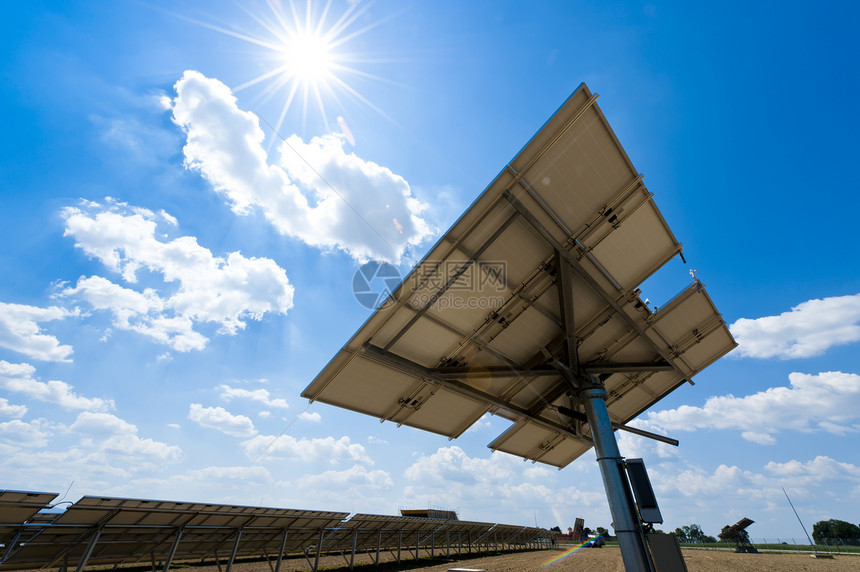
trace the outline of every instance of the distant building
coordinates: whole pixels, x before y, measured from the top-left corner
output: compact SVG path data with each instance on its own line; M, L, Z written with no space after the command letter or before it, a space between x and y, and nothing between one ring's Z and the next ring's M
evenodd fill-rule
M427 508L429 509L401 509L400 511L402 516L440 519L445 520L459 520L456 512L451 510L433 509Z

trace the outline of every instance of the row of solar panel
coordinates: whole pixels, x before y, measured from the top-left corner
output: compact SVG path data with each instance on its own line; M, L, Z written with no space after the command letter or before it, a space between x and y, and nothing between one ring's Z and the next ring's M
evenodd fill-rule
M263 556L275 558L279 568L281 557L291 554L303 554L315 570L321 553L371 551L392 550L414 552L416 559L421 551L478 551L492 547L510 548L546 544L553 535L547 530L533 527L428 518L358 514L347 520L349 513L114 498L84 497L63 512L39 512L50 507L57 494L0 490L0 570L9 570L74 566L80 571L86 565L146 562L161 562L165 572L173 560L226 559L229 567L237 557Z

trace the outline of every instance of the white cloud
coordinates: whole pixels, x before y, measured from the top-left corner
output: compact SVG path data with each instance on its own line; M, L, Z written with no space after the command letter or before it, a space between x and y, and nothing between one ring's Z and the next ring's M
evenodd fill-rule
M11 304L0 302L0 346L23 354L31 358L43 361L66 362L71 362L72 346L60 344L56 337L44 333L38 323L52 321L75 315L78 313L54 306L43 308L18 304Z
M330 470L317 474L306 474L288 482L279 483L277 488L288 487L292 492L293 498L301 500L294 501L294 505L314 508L318 510L331 510L357 512L365 512L377 514L395 514L396 506L392 506L390 497L394 492L395 482L390 473L379 469L370 469L363 465L354 465L342 470Z
M508 514L512 524L531 522L534 517L533 507L550 507L560 525L575 512L580 516L584 509L598 507L605 502L605 496L575 487L560 487L558 477L559 472L543 466L523 462L520 458L501 453L492 453L485 457L471 457L458 446L441 447L431 455L422 455L404 471L404 476L411 484L404 488L404 504L415 506L439 505L440 499L444 499L445 506L449 508L468 506L473 513L464 518L470 520L491 520L497 523L500 513Z
M649 413L641 426L664 430L731 429L742 430L742 438L760 444L775 444L774 434L782 430L793 430L807 432L821 431L833 434L843 434L857 431L856 425L860 418L860 375L837 372L825 372L815 375L794 372L789 375L790 386L770 388L764 391L742 397L730 395L710 397L703 407L685 406L674 409Z
M118 433L112 435L99 445L100 453L97 458L107 459L134 458L150 463L180 462L182 455L182 451L178 446L174 446L147 438L142 438L133 433ZM117 463L122 467L122 463Z
M196 482L218 480L222 481L227 480L233 480L241 483L256 482L266 483L271 480L271 476L269 472L266 468L258 466L212 466L197 470L189 471L188 475L190 482Z
M282 408L289 408L288 403L282 398L278 398L272 399L268 390L264 389L249 390L240 388L234 388L223 384L215 388L220 391L220 397L224 400L229 402L233 399L247 399L259 402L269 407Z
M107 464L118 459L138 458L142 457L151 461L176 462L181 459L181 448L154 440L138 437L138 427L110 413L85 412L79 414L68 430L73 433L83 434L86 438L81 444L95 450L90 455L95 459L101 459Z
M767 316L755 319L740 318L729 327L739 344L737 352L741 356L763 358L777 357L782 359L803 358L821 355L832 346L846 344L860 340L860 294L849 296L831 297L806 301L777 316Z
M18 449L0 460L0 468L5 474L14 475L19 482L27 483L26 487L30 490L43 488L50 490L69 475L73 475L76 485L103 494L112 483L125 481L135 475L151 471L164 471L167 465L177 463L182 460L182 451L179 447L139 436L134 433L116 433L103 440L86 437L77 445L57 450L34 451L30 449ZM35 432L23 433L30 439Z
M234 415L220 407L203 407L201 404L193 403L190 406L188 417L203 427L215 429L228 435L239 437L250 437L257 434L256 430L251 419L243 415Z
M394 483L389 473L382 470L368 470L364 465L355 465L343 471L327 471L320 474L306 475L296 480L296 486L302 489L321 490L331 491L335 490L339 491L359 489L372 489L387 490L392 488Z
M489 428L492 424L493 415L489 413L485 413L481 418L469 427L466 431L466 433L474 432L478 432L486 428Z
M38 419L28 422L24 422L15 418L14 420L0 423L0 441L4 441L8 444L17 447L29 448L36 447L45 447L48 443L48 439L52 434L48 427L48 423L43 419Z
M230 89L218 80L207 78L195 71L186 71L175 87L177 94L172 103L173 119L188 136L184 149L186 166L199 171L228 202L235 213L244 215L258 209L278 231L318 248L343 250L358 260L383 259L399 263L407 249L422 242L434 232L420 215L426 206L415 197L406 181L386 168L343 151L343 136L333 134L314 138L308 144L292 134L280 148L280 165L271 164L262 145L264 135L256 115L239 109Z
M309 422L317 423L321 423L321 415L317 412L303 412L298 415L298 419Z
M53 380L46 382L39 381L34 378L35 368L28 364L12 364L0 359L0 386L8 391L21 393L33 399L53 403L70 410L77 409L93 411L103 411L114 409L114 401L97 398L88 398L80 396L73 392L73 387L64 382Z
M794 485L799 484L805 485L816 484L826 480L846 479L860 482L860 466L837 461L827 456L818 456L804 463L796 460L792 460L785 463L770 462L766 464L765 469L780 479L790 479Z
M26 406L22 405L10 404L8 400L4 398L0 398L0 415L7 417L19 419L25 415L28 410Z
M685 497L698 499L707 496L712 496L728 490L735 491L747 485L751 474L747 474L738 467L721 464L710 474L698 469L687 469L677 474L667 485Z
M362 445L351 442L348 436L344 436L337 439L333 437L306 439L297 439L289 435L282 435L278 437L270 435L259 435L242 443L247 455L251 458L256 458L262 455L266 458L286 458L299 459L306 462L323 461L334 464L340 461L347 461L360 462L372 465L373 462Z
M69 428L70 431L98 435L108 435L124 433L129 433L133 434L137 432L136 426L125 421L114 415L107 413L82 412L78 416L75 421Z
M405 470L404 475L409 481L419 481L423 483L465 483L470 484L487 481L510 482L518 473L517 469L521 463L515 457L498 454L492 454L486 458L470 457L458 446L440 448L434 453L428 456L423 455L412 465Z
M233 335L245 328L247 320L260 320L266 313L285 314L293 305L294 289L283 270L272 259L247 257L236 251L221 257L214 256L211 251L199 245L195 237L185 236L170 240L161 240L156 233L159 222L175 226L175 219L163 211L158 213L108 199L106 205L85 201L78 207L66 207L62 213L66 221L65 234L74 238L76 246L122 276L130 284L137 283L139 271L145 270L161 277L164 283L160 292L153 288L137 290L119 285L101 276L81 277L74 287L62 289L60 295L84 300L97 310L106 310L112 312L114 328L136 331L180 351L204 348L208 339L194 328L195 323L210 322L220 325L219 333Z

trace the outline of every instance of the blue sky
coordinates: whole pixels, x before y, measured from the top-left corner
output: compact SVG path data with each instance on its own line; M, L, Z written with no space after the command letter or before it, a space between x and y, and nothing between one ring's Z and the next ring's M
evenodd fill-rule
M675 260L646 283L644 293L658 305L685 287L694 268L739 341L739 348L640 417L638 424L681 439L677 450L623 435L623 453L646 458L669 530L696 521L710 534L746 515L755 520L752 537L802 537L779 487L786 487L806 524L830 517L856 522L860 496L860 363L860 276L853 216L858 207L856 171L860 51L853 28L859 14L851 3L729 3L695 8L686 3L500 2L332 2L311 5L311 28L329 32L329 53L313 64L314 40L298 48L307 5L279 3L90 1L3 3L0 25L2 126L0 148L0 470L0 488L141 497L395 514L402 506L456 508L464 519L566 527L579 515L592 527L610 522L596 463L588 454L560 472L485 448L508 425L500 418L483 419L457 442L300 399L299 393L370 314L350 291L355 270L368 258L386 258L406 273L581 82L586 82L681 243L688 265Z

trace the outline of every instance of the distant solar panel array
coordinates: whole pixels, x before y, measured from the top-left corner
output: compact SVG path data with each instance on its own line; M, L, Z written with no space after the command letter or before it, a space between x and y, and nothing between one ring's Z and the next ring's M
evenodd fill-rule
M61 513L38 512L48 508L57 495L52 493L0 490L0 570L54 568L83 570L88 565L147 563L166 572L174 561L212 560L225 563L228 572L236 558L265 557L276 572L285 556L300 555L307 559L308 567L316 571L322 554L340 554L352 569L356 554L368 553L377 565L383 552L391 552L396 559L469 553L501 549L538 548L550 543L554 533L541 528L454 520L360 514L347 519L350 513L118 498L84 497Z

